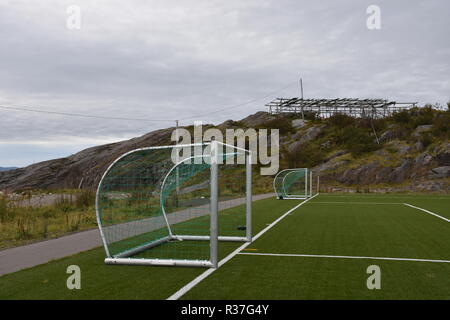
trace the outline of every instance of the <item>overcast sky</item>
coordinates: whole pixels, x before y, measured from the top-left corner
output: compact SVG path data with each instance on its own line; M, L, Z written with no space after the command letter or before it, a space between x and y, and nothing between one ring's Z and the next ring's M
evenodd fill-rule
M305 98L385 98L398 101L445 104L450 98L450 37L450 2L446 0L409 1L397 0L329 0L325 1L275 0L181 0L177 1L115 0L52 0L29 1L13 0L0 0L0 105L63 112L115 117L164 120L183 119L180 124L189 125L194 119L216 124L230 118L237 120L257 111L266 110L265 104L273 98L299 96L298 78L303 77ZM0 166L23 166L40 161L69 155L89 146L121 140L141 135L154 129L172 126L174 121L147 122L92 119L0 109ZM368 5L377 4L381 10L381 30L369 30L366 25ZM77 5L81 10L81 29L67 29L67 7ZM238 105L239 107L215 113L211 112Z

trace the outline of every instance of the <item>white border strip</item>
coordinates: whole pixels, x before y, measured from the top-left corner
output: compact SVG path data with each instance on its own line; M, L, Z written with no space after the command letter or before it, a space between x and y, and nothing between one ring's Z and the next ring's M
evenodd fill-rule
M251 244L253 242L247 242L239 247L234 251L227 256L218 263L218 268L216 269L212 268L207 270L201 274L193 280L184 286L168 298L166 300L177 300L206 278L212 273L234 257L241 251ZM312 197L302 202L285 213L274 221L261 231L254 237L253 236L253 241L257 240L261 236L292 212L298 208L314 198L320 194L317 194Z
M313 203L316 204L353 204L372 205L400 205L404 203L398 202L354 202L336 201L317 201Z
M328 255L301 254L287 254L265 253L237 253L240 255L266 256L287 257L300 257L323 258L328 258L351 259L362 259L377 260L400 261L406 261L425 262L446 263L450 263L450 260L439 260L427 259L405 258L381 257L352 256Z
M344 194L336 194L326 193L322 192L322 195L326 197L357 197L378 198L376 197L385 198L411 198L411 197L416 199L418 196L421 197L429 196L431 195L423 194L400 194L398 195L382 193L356 193L356 192ZM433 195L433 199L441 199L450 200L450 196L443 194L439 194L437 195Z
M415 209L420 210L434 216L439 218L447 222L450 222L450 219L448 219L437 214L425 209L418 207L412 205L407 203L402 203L405 205Z

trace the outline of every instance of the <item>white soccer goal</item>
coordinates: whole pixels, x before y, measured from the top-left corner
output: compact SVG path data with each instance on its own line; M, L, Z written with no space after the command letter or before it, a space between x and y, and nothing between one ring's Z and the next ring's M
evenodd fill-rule
M274 179L273 184L274 189L277 199L306 199L313 196L317 191L318 178L313 177L313 172L307 168L295 168L293 169L288 169L282 170L278 172Z
M210 143L150 147L133 150L121 156L111 164L102 177L97 190L96 201L97 220L106 254L105 263L112 264L157 265L218 267L218 241L252 241L251 215L252 197L251 151L214 141Z

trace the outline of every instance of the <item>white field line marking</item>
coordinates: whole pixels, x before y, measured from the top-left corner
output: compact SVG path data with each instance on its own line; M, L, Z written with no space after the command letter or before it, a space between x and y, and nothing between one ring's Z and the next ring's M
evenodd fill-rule
M194 279L190 282L184 286L168 298L166 300L177 300L206 278L216 270L230 260L235 256L241 251L251 244L270 229L284 218L289 214L298 208L314 198L320 194L317 194L312 197L302 202L291 209L275 220L270 224L253 237L253 241L245 243L239 247L223 259L218 263L218 267L217 269L211 268L207 270Z
M237 254L241 255L264 256L290 257L300 257L323 258L329 258L352 259L361 259L378 260L401 261L429 262L442 263L450 263L450 260L440 260L426 259L404 258L380 257L351 256L327 255L302 254L287 254L265 253L258 253L242 252Z
M354 204L373 205L395 205L402 204L404 203L394 202L354 202L336 201L316 201L311 203L312 204Z
M397 195L374 194L366 194L350 193L346 195L336 195L332 194L320 193L325 197L337 197L335 198L344 197L349 198L353 197L366 198L400 198L417 198L417 196L423 196L425 197L427 195L421 194L417 195L413 194ZM440 195L440 196L431 198L433 199L450 200L450 196Z
M414 208L418 210L420 210L429 214L437 217L441 219L447 221L445 222L450 222L450 219L448 219L437 214L425 209L418 207L412 205L407 203L403 203L403 204L412 208Z

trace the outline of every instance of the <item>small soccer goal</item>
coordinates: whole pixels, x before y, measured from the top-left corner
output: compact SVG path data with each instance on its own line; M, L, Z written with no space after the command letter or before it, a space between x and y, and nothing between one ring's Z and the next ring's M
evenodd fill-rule
M247 150L215 141L207 143L150 147L133 150L121 156L111 164L102 177L97 190L96 201L97 220L106 255L105 263L111 264L218 267L218 241L233 241L252 242L251 218L252 194L251 153Z
M318 177L313 177L313 172L307 168L297 168L293 169L288 169L282 170L278 172L274 179L273 184L274 189L277 199L306 199L312 196L317 192L318 182Z

